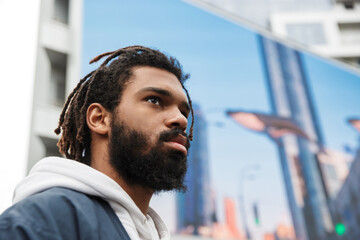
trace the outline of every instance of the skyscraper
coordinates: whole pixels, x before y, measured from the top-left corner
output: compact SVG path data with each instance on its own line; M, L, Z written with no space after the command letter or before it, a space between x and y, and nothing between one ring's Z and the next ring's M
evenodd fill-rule
M314 110L314 105L305 72L299 52L284 45L264 37L259 36L259 44L261 49L263 64L267 82L273 114L291 119L297 125L303 129L310 138L306 139L293 136L285 136L278 143L282 170L290 209L296 234L298 239L312 239L327 240L333 232L332 216L328 204L328 196L317 156L323 144L323 140L319 123Z
M185 182L189 188L185 194L178 194L177 199L177 229L179 232L185 229L193 228L193 234L199 235L199 228L203 226L211 226L214 210L212 204L211 191L210 187L209 166L208 148L207 139L207 124L203 114L199 106L194 103L194 116L196 120L194 126L194 139L191 144L188 155L188 171L185 178Z

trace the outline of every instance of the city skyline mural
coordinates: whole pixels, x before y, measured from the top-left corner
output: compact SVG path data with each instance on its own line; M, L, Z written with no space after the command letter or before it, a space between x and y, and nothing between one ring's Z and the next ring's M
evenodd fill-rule
M175 193L163 193L152 199L152 205L164 218L172 232L179 234L192 234L217 238L258 239L270 238L282 232L291 239L337 239L336 227L338 223L353 223L357 213L348 209L356 206L359 192L355 187L345 187L351 173L358 154L358 133L348 120L360 118L360 80L359 73L345 66L310 53L290 48L284 43L273 42L277 47L267 51L277 51L281 56L276 60L267 60L261 40L262 36L253 30L231 22L181 1L166 1L160 0L148 2L138 0L133 2L121 1L107 1L102 4L85 0L82 74L87 73L95 67L88 64L89 60L99 53L125 46L139 44L159 49L177 57L186 72L192 74L186 85L200 115L197 135L189 155L188 193L180 196ZM234 110L266 116L289 117L308 136L308 140L279 127L258 131L238 123L227 113ZM273 79L283 76L283 81L300 76L307 81L296 81L286 85L286 93L270 90L269 69L274 70ZM307 89L303 94L285 97L283 101L292 106L288 115L275 111L274 99L282 94L294 95L300 87ZM349 192L349 203L343 202L337 197L339 192ZM293 67L300 62L301 75L295 73ZM304 109L312 114L300 121L299 116L304 116ZM253 125L257 120L253 116L248 123ZM280 142L274 141L272 134L279 136ZM316 178L316 188L308 184ZM342 237L353 233L350 227ZM280 149L278 144L288 146ZM284 163L289 165L284 172ZM282 65L276 70L275 64ZM310 99L311 104L303 103ZM287 156L281 160L282 154ZM197 165L191 165L197 160Z

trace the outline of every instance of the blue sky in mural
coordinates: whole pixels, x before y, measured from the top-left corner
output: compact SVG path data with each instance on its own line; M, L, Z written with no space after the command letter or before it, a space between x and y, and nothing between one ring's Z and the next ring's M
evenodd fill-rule
M217 197L219 215L221 220L222 202L223 197L239 198L239 190L240 172L244 167L255 164L261 167L251 173L252 179L246 179L244 185L245 202L249 207L253 201L258 201L263 219L262 229L269 231L280 221L288 222L289 218L276 146L266 137L249 131L237 125L225 116L224 111L228 109L253 110L270 113L270 106L258 49L256 33L180 1L153 0L155 1L136 0L132 1L116 0L99 1L85 0L83 43L83 56L82 71L83 75L95 68L87 64L95 55L130 45L138 44L156 48L177 57L182 64L185 71L191 73L191 78L186 84L194 102L200 105L209 123L208 131L211 183ZM345 123L347 116L359 116L360 96L360 80L358 76L306 54L303 56L326 144L330 148L342 151L345 145L356 147L356 133ZM170 224L170 228L174 228L173 216L163 216ZM159 213L169 212L174 216L174 211L168 209ZM216 122L222 122L222 127L217 126ZM174 204L168 203L168 207L173 208ZM166 199L172 199L167 194Z

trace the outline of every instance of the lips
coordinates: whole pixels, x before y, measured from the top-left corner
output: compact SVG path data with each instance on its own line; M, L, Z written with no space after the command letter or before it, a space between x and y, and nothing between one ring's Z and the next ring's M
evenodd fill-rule
M170 142L175 142L180 144L184 146L185 148L186 146L187 139L183 136L179 135L169 141Z
M177 135L177 136L167 141L166 142L172 147L178 150L184 152L182 153L187 154L188 145L187 142L187 138L181 135Z

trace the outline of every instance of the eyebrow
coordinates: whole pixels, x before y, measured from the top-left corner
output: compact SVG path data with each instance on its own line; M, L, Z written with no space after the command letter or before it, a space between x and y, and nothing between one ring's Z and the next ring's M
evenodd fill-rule
M154 92L160 95L167 96L167 97L171 97L174 95L169 91L161 88L151 87L147 87L142 89L138 92ZM186 108L187 111L190 112L190 108L189 104L185 101L182 101L180 105L185 108Z

